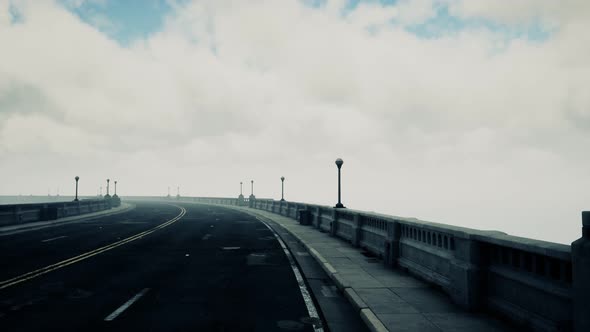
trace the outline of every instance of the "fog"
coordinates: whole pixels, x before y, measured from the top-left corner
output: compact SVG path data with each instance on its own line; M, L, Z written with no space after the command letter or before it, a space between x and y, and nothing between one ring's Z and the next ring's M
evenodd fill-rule
M118 180L118 195L166 195L168 187L184 196L238 197L240 180L247 195L251 179L256 197L280 199L281 176L285 176L286 200L335 205L337 186L335 158L342 157L343 204L348 207L480 229L494 229L525 237L568 243L581 236L581 210L590 210L590 33L590 3L581 1L515 1L509 5L496 1L407 1L387 2L235 0L170 1L160 27L146 36L124 41L117 36L117 21L99 11L81 17L74 10L95 2L99 9L108 7L106 1L0 1L0 195L47 195L47 191L73 195L75 175L80 176L80 195L95 196L107 178Z

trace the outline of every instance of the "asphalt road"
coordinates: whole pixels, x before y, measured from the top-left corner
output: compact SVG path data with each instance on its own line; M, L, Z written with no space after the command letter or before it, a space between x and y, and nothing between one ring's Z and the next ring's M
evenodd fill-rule
M310 314L310 301L304 301L303 283L297 280L288 256L272 231L252 216L226 208L187 204L139 203L136 209L122 214L0 237L0 331L91 331L114 330L139 331L314 331Z

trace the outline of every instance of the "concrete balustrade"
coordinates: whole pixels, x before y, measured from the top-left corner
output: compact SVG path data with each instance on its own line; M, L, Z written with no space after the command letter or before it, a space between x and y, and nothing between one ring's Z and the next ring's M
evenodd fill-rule
M68 202L44 203L28 204L6 205L0 205L0 226L14 225L40 221L47 221L109 209L120 205L120 199L92 199Z
M482 310L499 314L521 325L537 331L590 331L590 212L583 212L583 237L576 241L571 246L512 236L496 231L483 231L424 221L413 218L405 218L349 209L336 209L327 206L263 199L258 199L248 204L252 208L265 210L296 219L299 210L309 211L313 227L349 242L356 247L360 247L373 254L382 258L384 263L393 268L401 268L420 278L437 285L449 295L455 303L468 310ZM232 204L236 199L225 199L195 198L200 203Z

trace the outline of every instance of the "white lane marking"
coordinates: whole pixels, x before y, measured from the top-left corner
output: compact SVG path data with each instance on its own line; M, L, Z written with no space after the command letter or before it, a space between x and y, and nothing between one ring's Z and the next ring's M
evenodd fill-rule
M68 236L58 236L58 237L47 239L40 241L43 242L49 242L63 238L65 238Z
M222 247L223 250L236 250L240 249L240 247Z
M298 268L293 257L285 244L278 234L271 228L268 224L258 217L256 217L259 221L263 223L274 235L277 240L280 244L283 250L289 261L299 286L300 291L304 300L310 318L316 318L319 320L319 315L311 297L309 290L308 290L301 273ZM319 327L314 325L314 332L324 332L323 327Z
M211 236L211 234L207 234L203 236L202 239L203 240L208 240Z
M135 302L143 296L150 290L149 288L145 288L140 292L130 299L117 309L104 319L106 321L111 321L113 320L122 313L128 308Z

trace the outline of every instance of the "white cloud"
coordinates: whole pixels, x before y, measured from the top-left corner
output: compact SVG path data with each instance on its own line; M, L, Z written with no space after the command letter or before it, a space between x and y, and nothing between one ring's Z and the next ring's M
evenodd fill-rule
M319 10L295 1L199 1L176 8L160 33L123 47L53 2L17 2L25 17L21 24L7 24L5 7L0 9L0 45L4 45L0 62L0 160L4 184L0 193L29 192L44 193L47 186L70 181L72 173L83 171L89 195L94 193L102 178L119 177L123 193L163 194L168 186L180 184L187 195L234 195L239 181L257 180L257 195L266 197L280 193L279 176L286 175L288 199L331 204L334 192L334 158L344 157L344 202L350 207L418 217L477 228L495 228L522 235L568 242L578 236L580 210L586 207L590 160L586 150L590 143L590 60L589 21L582 19L574 2L552 12L549 2L541 4L525 2L503 7L496 2L451 2L451 12L462 17L487 17L513 25L538 17L558 27L544 43L515 39L497 50L498 37L493 31L469 30L436 39L421 39L399 27L386 25L391 17L411 25L433 16L433 1L405 1L394 7L364 4L348 15L342 15L343 2L330 2Z

